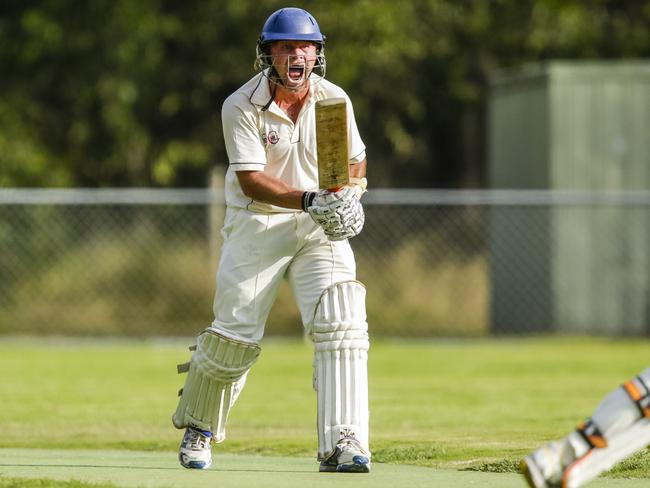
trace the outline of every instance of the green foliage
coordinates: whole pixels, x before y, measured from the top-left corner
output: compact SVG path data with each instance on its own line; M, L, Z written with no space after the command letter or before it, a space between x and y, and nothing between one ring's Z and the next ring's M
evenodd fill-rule
M650 451L646 449L635 454L618 464L611 470L607 474L607 476L615 478L645 478L650 471Z
M443 446L432 445L406 446L402 444L397 446L393 446L377 449L373 453L373 462L388 463L395 462L422 463L431 462L447 455L447 449Z
M475 471L495 473L515 472L519 472L519 462L516 460L511 460L508 459L495 462L481 463L463 469L469 471Z
M278 0L154 0L38 1L4 2L0 7L0 186L204 186L210 166L227 161L220 129L219 108L226 96L251 76L255 42L266 16L287 4ZM645 2L531 0L527 1L457 2L452 0L372 1L316 0L298 3L314 14L327 38L328 77L348 90L353 100L362 135L367 142L373 185L410 186L481 185L483 176L483 112L489 75L494 69L553 58L601 58L646 57L650 55L650 6Z

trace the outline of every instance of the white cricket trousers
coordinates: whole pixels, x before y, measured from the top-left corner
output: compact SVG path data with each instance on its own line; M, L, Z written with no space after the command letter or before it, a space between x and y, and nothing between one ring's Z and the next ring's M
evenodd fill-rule
M214 319L212 326L242 339L259 343L263 336L265 324L282 280L286 277L291 288L301 314L303 324L309 333L316 305L323 291L334 283L356 279L356 267L353 253L348 241L330 241L306 212L265 214L255 213L244 209L228 207L221 235L224 239L216 277L216 291L214 301Z

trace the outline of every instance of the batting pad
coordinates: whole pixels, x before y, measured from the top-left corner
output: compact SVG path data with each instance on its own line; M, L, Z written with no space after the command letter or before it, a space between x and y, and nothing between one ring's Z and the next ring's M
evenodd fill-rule
M624 383L621 388L618 388L607 395L598 406L591 417L606 438L626 429L642 416L650 416L650 367L632 379Z
M626 430L618 433L607 440L607 446L603 448L594 448L586 455L576 461L565 470L562 486L566 488L577 488L594 479L603 472L610 469L618 462L627 458L650 444L650 421L646 418L641 418Z
M606 441L604 447L595 447L582 456L566 469L564 476L564 486L568 488L575 488L582 485L595 478L601 473L611 468L618 462L632 455L650 444L650 368L647 368L634 378L624 383L622 387L615 390L605 397L597 408L592 417L593 422L597 424Z
M353 435L368 451L368 425L369 419L368 404L367 353L369 348L365 304L365 287L358 281L345 281L333 285L325 290L321 296L315 312L311 333L315 348L314 365L314 387L317 393L319 450L318 455L319 461L328 458L332 453L341 437Z
M172 418L174 425L178 428L183 428L189 425L212 432L215 443L225 440L225 430L228 414L244 385L247 373L259 356L261 349L257 344L231 338L212 328L208 328L199 335L196 348L189 364L189 372L175 413Z

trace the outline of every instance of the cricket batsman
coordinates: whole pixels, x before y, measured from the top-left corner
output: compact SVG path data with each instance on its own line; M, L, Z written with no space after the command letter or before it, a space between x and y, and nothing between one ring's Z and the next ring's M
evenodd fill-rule
M591 417L579 425L577 429L561 440L552 442L538 449L521 461L521 470L531 488L578 488L633 454L650 445L650 367L638 375L607 395L601 402Z
M259 355L265 324L282 280L286 278L296 300L304 327L314 343L313 380L317 398L318 459L321 471L366 473L370 471L367 357L369 346L365 305L365 286L356 279L355 257L347 240L361 232L365 217L360 199L366 188L366 152L356 124L350 99L342 89L325 79L325 38L313 16L299 8L282 8L268 17L257 42L256 68L259 72L224 101L222 109L222 124L229 163L225 183L227 209L222 234L224 240L216 278L213 323L199 335L190 362L178 368L188 373L172 423L185 431L179 450L179 461L185 468L205 469L211 465L211 444L225 440L228 414L243 389L247 374ZM344 98L347 153L348 185L328 190L319 188L315 106L318 101Z

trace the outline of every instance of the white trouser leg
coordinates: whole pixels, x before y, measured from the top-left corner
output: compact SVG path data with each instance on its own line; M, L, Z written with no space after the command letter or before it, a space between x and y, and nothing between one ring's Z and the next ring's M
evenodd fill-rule
M291 262L298 240L296 233L295 216L291 214L255 214L242 209L228 209L223 232L224 241L216 277L216 290L213 307L215 316L212 327L258 344L263 337L265 324L287 269Z

